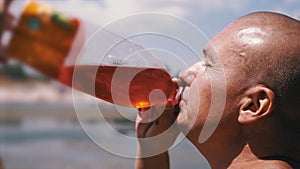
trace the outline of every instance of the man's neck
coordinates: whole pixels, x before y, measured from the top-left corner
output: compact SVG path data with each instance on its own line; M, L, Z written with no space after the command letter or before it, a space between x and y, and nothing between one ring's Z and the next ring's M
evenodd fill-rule
M269 130L274 132L269 132L269 134L267 130L261 132L260 134L254 135L247 139L249 146L245 146L245 148L250 149L250 147L252 152L251 154L262 160L275 160L284 161L288 163L294 167L297 166L299 167L300 161L300 148L299 144L300 136L298 131L293 128L288 127L279 120L276 121L278 122L272 126L276 126L276 128L269 128Z
M296 160L284 155L285 153L281 155L275 155L271 153L266 152L262 152L263 156L258 155L260 154L253 153L249 145L247 144L243 144L242 142L238 143L232 143L230 147L230 145L224 146L225 142L222 142L222 144L218 146L219 145L202 145L208 143L204 143L201 145L198 144L197 148L206 158L210 164L212 169L218 168L219 169L223 169L228 168L232 169L249 168L276 168L280 167L284 169L288 169L296 166L300 167L300 164Z
M252 153L251 149L250 149L249 145L246 145L242 151L232 162L228 169L234 169L253 168L277 168L288 169L292 169L292 168L289 162L285 160L278 157L271 157L267 159L260 159Z
M217 142L221 144L215 144L208 142L200 144L199 143L195 144L197 148L204 156L208 161L212 169L224 169L228 167L235 158L239 155L243 148L244 144L243 142L238 142L229 144L229 143L224 140L222 141L224 142Z

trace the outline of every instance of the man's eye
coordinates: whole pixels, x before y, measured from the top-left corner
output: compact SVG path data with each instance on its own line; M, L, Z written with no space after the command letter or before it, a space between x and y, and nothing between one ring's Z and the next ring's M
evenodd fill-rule
M210 62L206 61L205 62L204 60L203 65L205 68L209 68L213 66L212 65Z

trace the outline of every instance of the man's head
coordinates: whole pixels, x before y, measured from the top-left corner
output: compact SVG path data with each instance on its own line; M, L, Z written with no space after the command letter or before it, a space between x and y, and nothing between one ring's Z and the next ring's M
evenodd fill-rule
M226 104L224 109L223 116L217 129L210 139L204 145L210 142L223 142L224 145L236 142L243 143L247 143L264 132L267 138L270 133L270 138L276 139L274 134L277 128L284 128L285 123L296 129L300 124L295 121L300 120L300 101L299 97L300 91L300 25L299 21L293 19L283 15L273 13L261 12L247 15L238 19L227 27L211 41L211 43L204 49L205 61L200 62L192 66L181 74L183 79L186 79L191 86L187 88L183 96L182 111L179 117L178 123L183 124L187 124L192 118L196 117L196 120L188 137L195 143L198 139L201 130L205 121L214 121L213 117L207 118L208 113L211 103L212 86L210 77L213 77L214 72L221 70L220 65L223 68L226 80ZM273 127L274 131L266 131L272 129Z
M232 87L233 92L238 94L243 93L252 87L259 86L267 88L272 91L276 102L276 106L284 106L284 104L298 103L300 102L299 95L300 90L299 86L300 70L300 22L298 21L283 15L272 13L264 13L253 13L240 18L227 27L222 33L213 40L212 44L217 52L222 61L227 77L227 84L229 88ZM279 111L286 112L287 106ZM273 107L277 109L280 107ZM298 114L293 114L294 116Z

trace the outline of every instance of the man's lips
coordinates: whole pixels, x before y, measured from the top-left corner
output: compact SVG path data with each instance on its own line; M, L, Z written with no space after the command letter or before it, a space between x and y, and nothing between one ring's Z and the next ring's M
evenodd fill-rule
M183 92L182 91L181 100L184 101L186 103L188 98L188 94L190 87L186 86Z
M189 88L187 85L181 95L181 99L179 103L179 107L180 111L181 112L185 111L187 103L188 94L189 90Z

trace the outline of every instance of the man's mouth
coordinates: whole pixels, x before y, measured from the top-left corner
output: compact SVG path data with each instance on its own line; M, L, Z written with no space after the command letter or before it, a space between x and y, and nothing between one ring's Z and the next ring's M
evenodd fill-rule
M180 105L178 104L177 103L174 107L174 112L176 116L180 113Z

